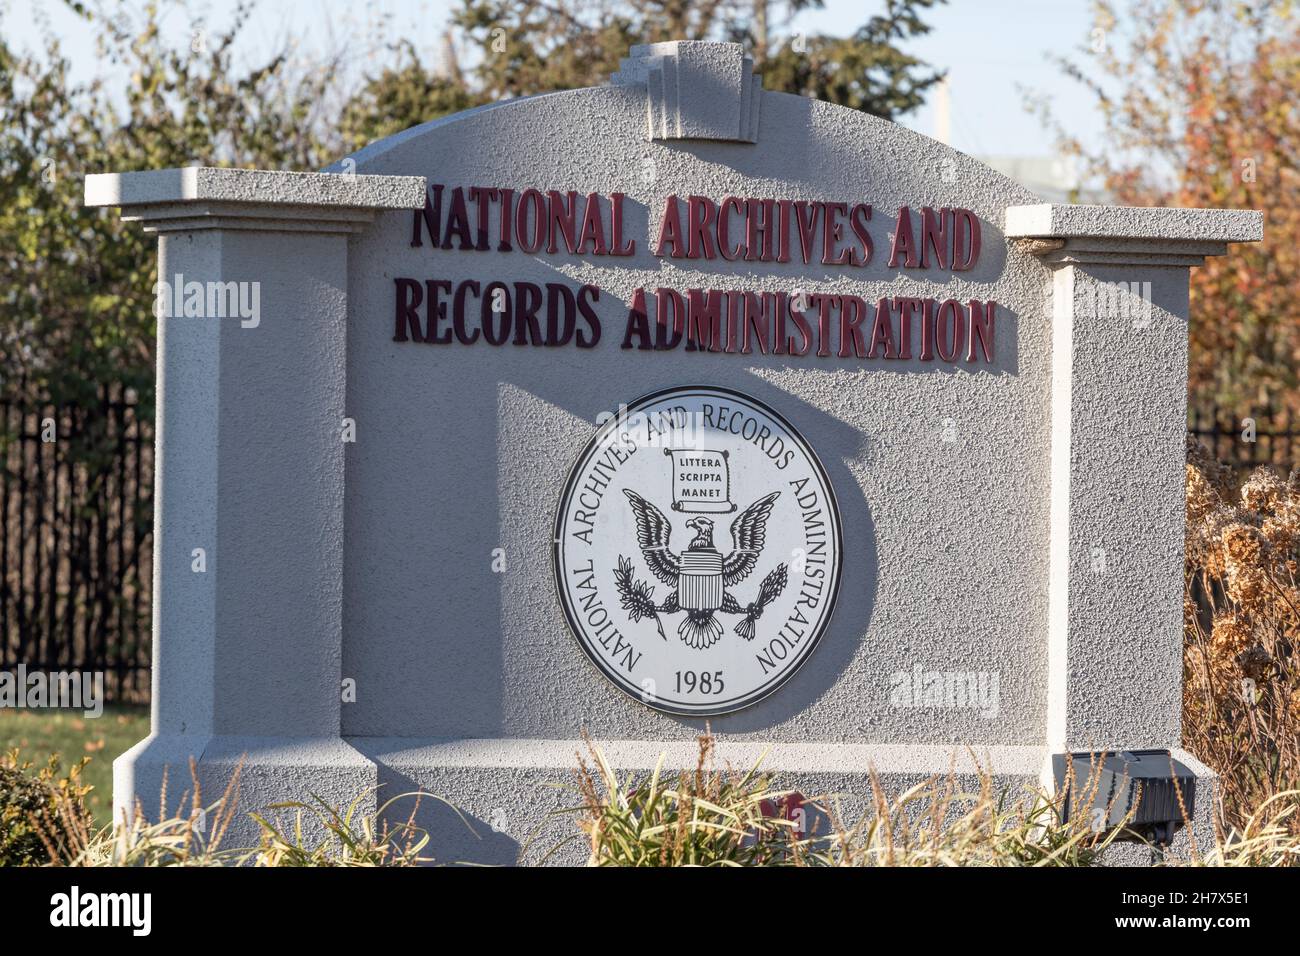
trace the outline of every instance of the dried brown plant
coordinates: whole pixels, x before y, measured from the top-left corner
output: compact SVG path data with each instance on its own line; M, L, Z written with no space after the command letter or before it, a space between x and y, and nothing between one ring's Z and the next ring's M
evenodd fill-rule
M1242 830L1258 807L1300 787L1300 656L1296 655L1300 631L1300 469L1287 476L1270 467L1261 467L1241 479L1211 457L1197 441L1189 440L1187 465L1185 613L1184 740L1187 748L1221 775L1220 827ZM1300 818L1290 816L1291 831L1300 835Z

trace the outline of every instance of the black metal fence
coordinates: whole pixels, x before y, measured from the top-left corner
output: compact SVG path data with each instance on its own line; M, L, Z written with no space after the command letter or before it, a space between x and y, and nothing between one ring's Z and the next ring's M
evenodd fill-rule
M4 465L0 495L0 669L10 670L23 662L29 669L103 671L107 699L138 702L148 700L151 620L153 447L152 417L128 390L116 386L99 388L95 401L62 407L45 402L0 401L0 459Z
M1211 406L1200 408L1193 406L1189 414L1189 431L1200 439L1218 460L1237 469L1248 469L1261 465L1271 464L1285 470L1300 466L1300 428L1284 415L1259 414L1251 415L1235 415Z

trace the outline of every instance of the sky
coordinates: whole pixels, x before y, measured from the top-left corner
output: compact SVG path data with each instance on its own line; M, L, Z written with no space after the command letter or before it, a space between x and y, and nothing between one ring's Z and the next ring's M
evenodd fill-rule
M1091 0L950 0L949 5L929 11L926 17L933 29L929 35L909 42L906 49L936 67L949 71L949 142L958 149L977 155L1049 156L1054 152L1051 134L1024 108L1022 88L1050 99L1068 131L1086 140L1101 131L1100 119L1085 91L1049 60L1053 56L1073 56L1091 40ZM242 54L252 62L287 38L309 50L328 48L339 40L366 36L368 21L388 17L392 33L410 37L427 62L434 62L448 11L460 5L458 0L262 0L252 13ZM0 30L11 46L40 48L42 19L59 38L81 80L98 70L93 32L55 0L0 0ZM802 12L783 31L845 35L884 5L878 0L826 0L824 9ZM234 0L189 1L189 14L216 29L229 23ZM900 122L927 135L937 135L934 99ZM174 15L167 25L176 31L179 43L187 43L191 24Z

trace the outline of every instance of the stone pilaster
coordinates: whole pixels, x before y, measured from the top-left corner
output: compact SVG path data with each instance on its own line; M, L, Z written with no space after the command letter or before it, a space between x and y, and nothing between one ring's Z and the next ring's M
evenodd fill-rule
M86 205L121 207L124 219L138 221L159 239L153 706L151 735L115 762L115 813L118 817L137 800L154 813L165 771L173 800L189 785L188 762L197 761L206 802L218 796L235 763L246 761L241 804L246 810L292 789L349 799L377 782L374 765L340 739L343 567L344 447L349 238L385 210L419 208L425 199L423 178L190 168L87 177Z
M1179 747L1181 740L1184 467L1190 269L1208 256L1225 254L1228 243L1262 239L1262 214L1253 211L1045 205L1009 207L1005 235L1026 244L1050 268L1053 311L1048 743L1050 751Z

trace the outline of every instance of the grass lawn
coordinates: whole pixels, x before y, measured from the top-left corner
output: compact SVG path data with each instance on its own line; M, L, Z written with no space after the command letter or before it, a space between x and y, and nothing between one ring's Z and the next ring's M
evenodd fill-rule
M38 766L44 765L50 753L59 753L65 767L85 757L91 758L83 774L85 782L95 787L87 797L87 805L94 815L97 827L111 823L112 759L149 734L149 711L147 707L109 705L99 718L86 719L79 710L28 710L0 709L0 752L19 747L21 756Z

